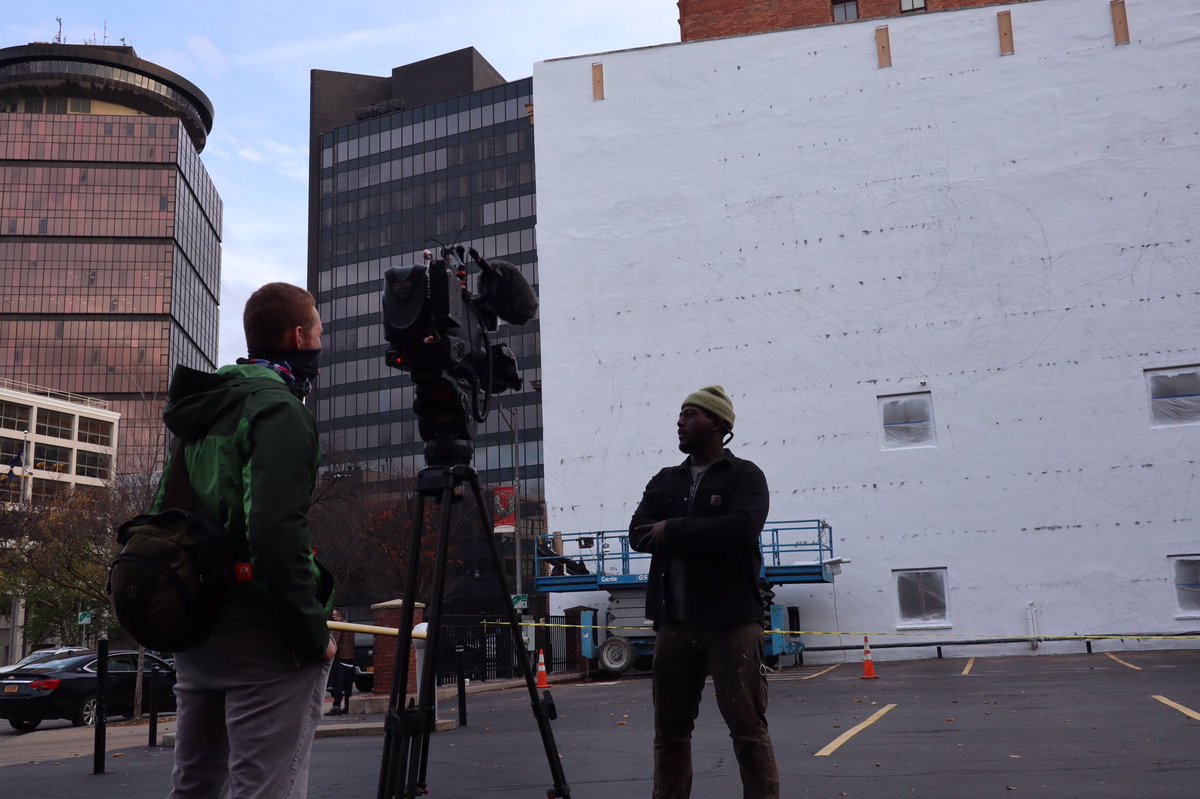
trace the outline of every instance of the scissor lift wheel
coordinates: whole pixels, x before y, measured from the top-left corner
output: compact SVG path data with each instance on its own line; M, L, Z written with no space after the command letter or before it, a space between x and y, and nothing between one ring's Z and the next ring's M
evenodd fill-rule
M598 658L600 666L605 670L615 674L621 674L631 667L635 654L633 645L628 639L621 637L611 637L604 641L599 651Z

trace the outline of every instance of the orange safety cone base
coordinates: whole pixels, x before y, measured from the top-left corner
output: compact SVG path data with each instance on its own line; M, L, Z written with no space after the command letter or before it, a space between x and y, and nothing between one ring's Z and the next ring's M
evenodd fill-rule
M875 671L872 654L869 645L869 639L864 635L864 658L862 679L877 679L878 677Z
M543 650L539 649L538 654L537 682L536 684L538 689L546 689L550 688L546 673Z

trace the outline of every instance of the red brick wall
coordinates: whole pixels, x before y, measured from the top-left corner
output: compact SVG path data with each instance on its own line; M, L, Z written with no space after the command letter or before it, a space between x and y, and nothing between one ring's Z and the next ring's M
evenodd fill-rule
M767 32L809 26L833 23L832 0L678 0L681 41L688 41ZM858 19L873 19L900 16L900 0L857 0ZM926 10L930 12L1011 3L1015 0L926 0Z
M395 669L396 638L392 636L376 635L374 649L374 677L373 694L390 695ZM399 628L403 609L400 600L372 606L373 623L378 626ZM417 691L416 680L416 647L410 651L407 691L408 695L415 695ZM423 605L418 603L414 608L414 626L423 621Z

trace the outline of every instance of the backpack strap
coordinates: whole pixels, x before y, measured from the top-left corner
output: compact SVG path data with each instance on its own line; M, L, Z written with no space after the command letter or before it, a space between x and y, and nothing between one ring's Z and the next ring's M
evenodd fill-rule
M191 512L212 526L224 529L224 525L212 515L202 501L197 497L189 479L186 461L185 443L182 438L176 436L172 449L170 471L163 501L163 508L180 508ZM230 556L234 559L233 568L236 582L241 583L253 581L253 574L250 560L248 542L238 541L226 532Z
M169 467L170 471L166 488L163 499L163 508L178 507L207 515L206 509L199 503L191 486L187 470L183 438L176 437L173 445Z

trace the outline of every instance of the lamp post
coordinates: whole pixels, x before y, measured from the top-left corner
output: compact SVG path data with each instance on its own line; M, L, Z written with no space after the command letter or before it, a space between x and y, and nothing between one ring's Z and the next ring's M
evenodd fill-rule
M516 594L523 593L521 542L520 526L521 522L520 470L519 455L518 428L516 422L516 408L500 406L501 416L509 428L512 435L512 456L514 499L514 539L516 582Z

